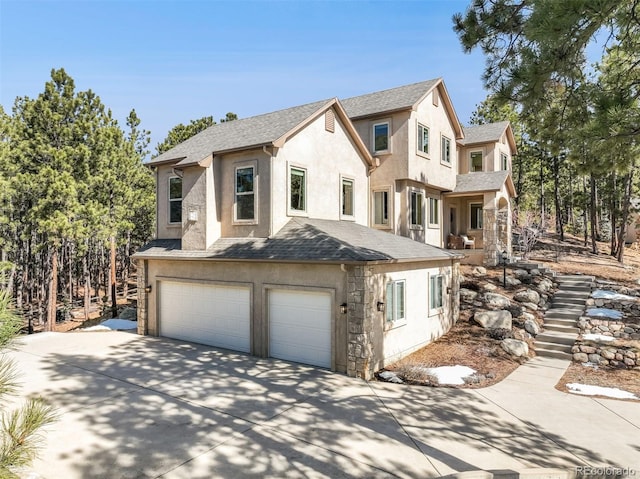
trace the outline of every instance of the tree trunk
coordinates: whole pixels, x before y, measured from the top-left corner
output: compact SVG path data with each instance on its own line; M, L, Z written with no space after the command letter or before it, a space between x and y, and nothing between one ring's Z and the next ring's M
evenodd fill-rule
M563 216L561 203L560 199L559 188L559 160L558 156L554 156L553 159L554 183L554 196L556 219L556 231L560 236L560 241L564 241L564 233Z
M597 223L596 200L596 189L595 178L592 173L590 176L591 204L590 203L591 226L592 250L592 254L598 254L597 243L597 229L596 225Z
M540 227L544 229L545 221L545 209L544 188L544 177L543 162L543 158L541 154L540 163Z
M113 234L110 239L110 284L111 308L112 318L116 318L118 315L117 302L116 279L116 244L115 237Z
M584 176L582 177L583 195L584 199L583 208L583 224L584 244L585 248L588 244L588 214L587 216L588 206L587 194L586 177Z
M57 286L58 264L58 252L56 247L54 245L51 260L51 277L49 285L48 311L47 328L48 331L55 331L57 303Z
M89 319L90 308L91 300L91 278L88 260L89 250L87 247L87 250L83 256L82 262L83 266L84 284L84 314L85 320Z
M619 229L618 244L617 259L622 265L624 261L624 247L626 234L628 226L628 220L630 211L632 191L633 191L633 177L635 166L635 162L632 162L631 167L625 178L624 194L622 206L622 214L620 230Z
M616 257L617 255L617 236L616 232L617 216L616 191L617 187L617 181L616 183L617 176L614 171L611 175L611 193L609 205L610 213L610 230L611 234L610 243L610 255Z

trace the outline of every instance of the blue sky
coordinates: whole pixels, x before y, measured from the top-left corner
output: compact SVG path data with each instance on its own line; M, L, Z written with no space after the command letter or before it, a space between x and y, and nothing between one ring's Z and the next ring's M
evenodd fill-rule
M451 15L465 10L470 0L352 1L254 1L86 0L66 1L0 0L0 103L9 112L16 96L37 96L49 79L51 69L63 67L74 79L78 90L93 89L123 126L128 112L135 107L144 127L152 132L152 148L163 139L172 126L211 114L217 120L231 110L241 118L332 97L343 98L443 76L460 120L466 125L475 106L486 97L481 78L485 61L480 53L464 54L452 27Z

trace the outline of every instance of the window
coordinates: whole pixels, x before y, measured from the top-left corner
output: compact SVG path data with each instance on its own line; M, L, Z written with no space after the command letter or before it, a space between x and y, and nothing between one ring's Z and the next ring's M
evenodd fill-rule
M451 141L448 137L442 136L441 143L442 143L441 148L441 161L445 163L450 164L451 162Z
M423 226L423 194L420 192L414 192L416 191L410 193L410 212L411 226Z
M501 161L501 169L506 171L507 169L508 171L508 157L505 153L501 153L500 155Z
M389 193L386 189L381 191L373 191L374 201L374 220L373 222L375 226L388 225L389 223L389 208L388 210Z
M417 141L418 147L418 151L428 154L429 152L429 129L425 126L419 123L418 124L418 137Z
M354 216L354 180L345 178L342 178L342 216Z
M429 224L435 226L439 225L439 199L430 197L429 200Z
M171 177L169 180L169 223L182 223L182 178L176 177Z
M430 309L435 309L442 308L444 303L443 299L444 293L443 295L444 275L431 275L429 281L429 305Z
M483 171L483 151L470 152L470 172L479 172Z
M306 170L299 168L290 168L290 209L294 211L298 211L302 212L306 211Z
M373 124L374 153L375 152L389 151L389 122Z
M482 204L479 203L475 204L470 204L470 229L477 230L482 229L483 225L483 213Z
M235 219L240 221L247 220L255 220L255 205L254 182L254 167L242 167L240 168L236 168L236 185L235 189L236 198Z
M405 280L399 280L387 283L386 288L386 322L393 322L405 319Z

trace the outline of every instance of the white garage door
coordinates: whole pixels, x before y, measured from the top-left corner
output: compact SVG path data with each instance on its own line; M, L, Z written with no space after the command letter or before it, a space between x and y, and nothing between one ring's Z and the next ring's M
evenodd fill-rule
M291 290L269 290L269 334L270 356L278 358L327 368L331 368L331 296L327 293Z
M243 287L211 285L199 283L160 281L159 286L159 331L162 336L250 353L250 293L248 288Z

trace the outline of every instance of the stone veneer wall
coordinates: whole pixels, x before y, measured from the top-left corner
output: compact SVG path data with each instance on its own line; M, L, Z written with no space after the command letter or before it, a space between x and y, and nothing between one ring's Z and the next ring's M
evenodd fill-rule
M487 266L494 266L498 264L499 253L498 246L499 241L498 232L498 217L496 208L485 208L483 211L483 240L484 258L483 263Z
M349 269L348 278L348 334L347 357L347 375L368 380L373 377L373 337L373 312L371 307L372 301L370 284L373 274L368 266L355 266Z
M147 326L147 322L148 318L147 313L147 298L148 294L145 289L147 285L147 260L136 260L137 276L137 332L141 335L146 335L148 331Z

